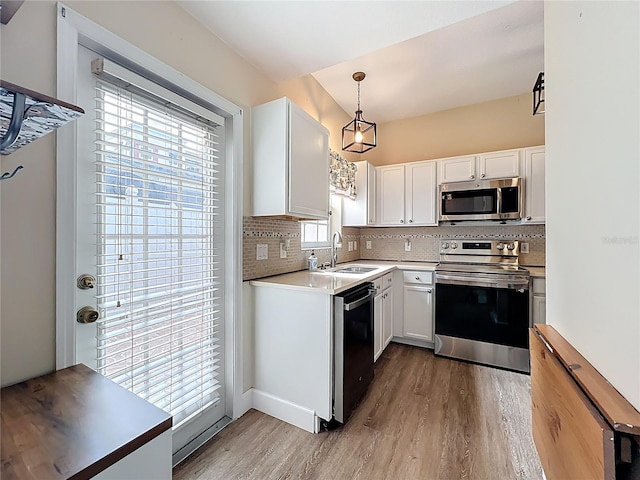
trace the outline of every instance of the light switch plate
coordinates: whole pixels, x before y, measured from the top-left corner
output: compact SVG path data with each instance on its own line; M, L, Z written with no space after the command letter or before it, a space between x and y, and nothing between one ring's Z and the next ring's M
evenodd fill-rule
M353 245L354 243L354 250L357 250L358 248L358 244L357 240L354 240Z
M371 249L372 247L372 242L369 240L367 240L365 246L366 244L366 249Z
M280 259L287 258L287 247L285 242L281 242L280 245Z
M411 250L411 241L410 239L406 239L405 242L405 250L406 252L410 252Z
M257 244L257 248L256 259L259 260L264 260L268 259L268 244Z
M529 253L529 243L528 243L525 242L520 244L520 252L523 253Z
M349 252L353 251L353 241L349 241L348 244L348 250Z

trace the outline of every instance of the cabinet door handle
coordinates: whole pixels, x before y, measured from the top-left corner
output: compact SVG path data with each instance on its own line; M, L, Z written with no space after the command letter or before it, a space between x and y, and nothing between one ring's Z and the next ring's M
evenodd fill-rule
M471 176L470 174L470 179L474 179L475 177L476 176L472 174Z
M400 223L404 223L404 220L402 219L401 218Z
M409 219L409 223L412 223L413 222L412 219Z
M486 173L482 173L481 176L483 178L485 178L486 175L484 174Z
M421 279L419 278L421 277L417 276L416 275L415 280L419 280L418 281Z
M526 220L530 220L533 218L531 216L527 216L526 219Z
M430 288L428 289L427 290L428 293L432 293L432 289Z

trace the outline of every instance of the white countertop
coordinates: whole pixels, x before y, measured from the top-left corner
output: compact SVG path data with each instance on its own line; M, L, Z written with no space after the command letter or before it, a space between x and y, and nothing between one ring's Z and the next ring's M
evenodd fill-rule
M521 266L526 269L530 272L530 276L533 277L540 277L544 278L546 275L545 271L545 267Z
M410 270L434 270L438 262L404 262L361 260L357 261L339 264L338 268L354 265L376 266L376 270L363 274L339 274L329 271L321 271L311 272L306 270L269 277L250 281L251 285L306 291L332 295L340 293L361 283L372 280L395 269Z

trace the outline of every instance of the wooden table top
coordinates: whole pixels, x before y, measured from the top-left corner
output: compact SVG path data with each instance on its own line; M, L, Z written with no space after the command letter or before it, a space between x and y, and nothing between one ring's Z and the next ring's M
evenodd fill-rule
M170 428L173 417L84 365L80 364L2 389L0 406L1 424L1 467L0 476L3 480L18 479L85 479L96 475Z
M535 324L534 328L543 338L572 377L584 391L588 398L592 401L614 430L640 436L640 413L563 337L551 325Z

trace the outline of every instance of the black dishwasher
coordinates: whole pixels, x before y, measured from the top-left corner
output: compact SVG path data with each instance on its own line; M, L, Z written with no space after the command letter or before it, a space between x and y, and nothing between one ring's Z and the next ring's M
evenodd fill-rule
M365 283L334 296L334 386L333 390L334 410L334 419L341 423L345 422L364 395L373 378L374 362L373 327L373 306L375 291L372 283Z

